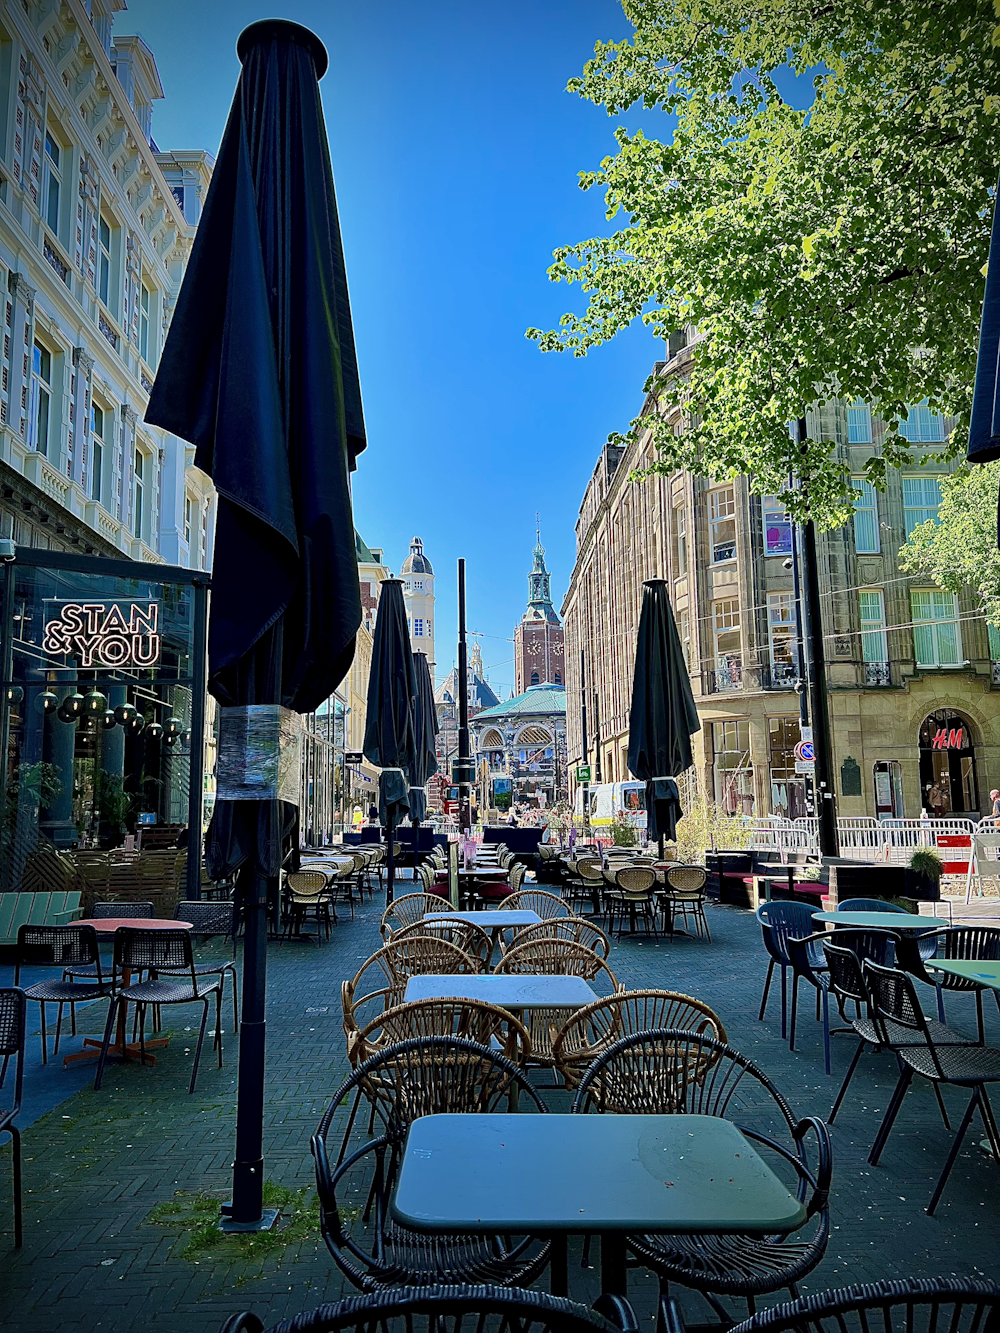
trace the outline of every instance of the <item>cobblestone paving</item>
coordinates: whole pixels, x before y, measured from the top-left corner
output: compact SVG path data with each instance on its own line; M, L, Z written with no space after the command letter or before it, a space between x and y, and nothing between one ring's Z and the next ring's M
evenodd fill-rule
M58 1333L97 1328L108 1333L158 1326L196 1333L218 1329L226 1315L252 1307L268 1323L340 1295L343 1281L318 1237L256 1263L233 1262L206 1251L197 1263L179 1256L178 1232L148 1222L149 1210L181 1189L227 1193L233 1136L237 1042L227 1030L226 1065L220 1072L206 1051L195 1096L187 1096L195 1009L164 1014L174 1038L155 1068L111 1066L99 1094L87 1085L31 1125L24 1136L25 1244L20 1254L12 1248L9 1223L10 1153L0 1151L0 1326L12 1333ZM934 1219L923 1212L949 1144L927 1085L911 1090L879 1168L869 1168L864 1159L895 1079L890 1058L867 1056L834 1129L833 1236L827 1257L801 1288L809 1292L850 1281L909 1275L1000 1275L1000 1181L995 1164L976 1147L982 1135L975 1125ZM265 1143L267 1176L296 1188L312 1182L308 1137L345 1069L340 1018L340 985L377 946L378 901L339 926L330 945L274 944L269 951L268 1070ZM672 944L624 939L613 948L610 964L627 985L667 987L698 996L718 1010L734 1044L768 1072L798 1113L826 1115L854 1045L852 1038L834 1037L834 1077L823 1075L821 1031L804 996L800 1049L792 1054L780 1037L778 996L773 996L765 1023L756 1018L766 964L753 915L727 908L709 909L713 943L679 938ZM571 1294L585 1301L596 1295L597 1269L585 1270L571 1260ZM629 1289L647 1319L652 1308L653 1284L643 1273L632 1274ZM959 995L949 1005L950 1023L974 1033L973 1001ZM682 1306L698 1322L708 1316L698 1297L682 1293ZM987 997L988 1039L1000 1046L1000 1019ZM953 1092L948 1098L957 1123L965 1099ZM103 1006L84 1025L99 1028Z

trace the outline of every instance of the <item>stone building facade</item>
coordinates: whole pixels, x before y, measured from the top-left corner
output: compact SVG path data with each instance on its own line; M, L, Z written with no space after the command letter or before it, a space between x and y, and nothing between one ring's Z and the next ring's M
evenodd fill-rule
M493 805L496 779L507 780L513 804L548 810L565 800L567 793L566 756L566 691L556 684L535 684L514 698L479 712L471 725L473 754L476 762L480 807Z
M415 536L411 541L409 554L402 564L400 575L404 585L404 597L412 651L425 653L432 670L432 680L435 660L434 634L435 610L434 571L430 561L424 553L422 540Z
M529 588L528 605L514 633L515 690L519 696L532 685L545 684L563 685L565 673L564 658L564 630L551 599L551 577L545 565L545 552L538 533L533 555L533 566L528 576Z
M140 37L112 33L114 14L126 7L120 0L63 0L55 4L5 6L0 17L0 309L4 318L0 363L0 528L21 544L209 568L214 534L214 492L208 478L193 468L193 450L183 442L142 420L213 162L206 153L160 154L151 137L152 107L163 94L152 54ZM163 173L182 170L184 203Z
M791 524L777 502L751 494L746 478L717 483L682 471L633 483L629 474L656 461L647 433L625 448L605 446L579 508L576 563L562 608L566 630L569 758L571 770L581 759L581 655L587 699L589 754L595 781L626 780L629 706L642 582L651 577L667 578L702 728L694 738L698 787L730 811L760 816L805 814L804 779L795 774L794 747L800 736ZM897 552L914 525L934 516L940 501L939 479L951 466L936 460L936 450L954 425L920 405L911 409L903 428L913 448L913 468L891 473L885 493L877 493L859 477L866 459L879 451L885 428L864 404L831 403L809 417L810 434L830 439L854 476L858 499L852 523L819 536L818 551L838 815L847 816L975 815L989 811L989 790L1000 783L1000 636L989 632L973 595L955 596L899 569ZM657 376L683 375L691 350L678 338L669 360L656 365ZM649 396L642 411L658 410Z

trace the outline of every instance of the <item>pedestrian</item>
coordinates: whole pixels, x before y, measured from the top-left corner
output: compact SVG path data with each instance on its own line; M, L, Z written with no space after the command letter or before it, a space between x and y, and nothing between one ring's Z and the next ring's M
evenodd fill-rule
M992 804L992 815L1000 827L1000 790L994 789L990 793L990 797Z
M518 827L518 820L514 809L511 809L506 822L508 827L514 828Z

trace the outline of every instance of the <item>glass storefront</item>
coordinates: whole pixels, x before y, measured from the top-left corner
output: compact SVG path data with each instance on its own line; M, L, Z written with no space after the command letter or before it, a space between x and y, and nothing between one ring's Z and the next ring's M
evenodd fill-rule
M0 746L7 760L0 768L0 808L3 814L0 890L18 889L28 860L39 851L108 850L134 839L161 846L184 844L188 827L199 831L190 841L187 885L196 892L199 883L204 775L205 647L209 579L203 572L18 547L15 560L3 565L0 593L3 665L0 693Z
M808 810L805 778L795 772L795 747L800 739L800 724L798 716L772 718L768 719L771 802L771 811L773 815L794 819L807 816Z
M932 817L973 814L979 811L975 754L968 721L960 715L946 710L941 710L928 716L921 725L919 736L920 775L922 806Z
M716 803L730 815L751 816L754 812L753 768L750 758L748 718L729 721L712 723L713 768Z

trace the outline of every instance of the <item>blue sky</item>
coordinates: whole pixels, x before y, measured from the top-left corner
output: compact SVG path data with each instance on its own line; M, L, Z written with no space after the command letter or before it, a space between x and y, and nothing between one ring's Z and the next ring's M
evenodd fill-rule
M602 198L579 190L575 176L614 150L613 119L565 90L566 80L580 72L597 39L622 38L632 31L616 0L510 0L499 6L470 5L467 0L365 0L129 0L129 10L116 16L116 32L140 32L155 54L166 96L154 109L153 134L161 148L217 148L239 73L234 44L243 25L275 14L312 26L328 47L331 67L321 83L343 229L369 440L355 479L356 522L364 537L398 570L412 535L420 534L438 575L436 643L439 676L454 661L456 559L468 559L469 627L483 632L483 655L493 684L506 695L514 680L509 639L525 603L537 509L558 607L572 567L575 519L587 480L608 432L624 428L642 403L642 384L662 346L641 326L585 359L542 353L523 337L526 326L549 327L584 298L545 277L553 247L606 230ZM653 131L664 118L639 111L625 121Z

